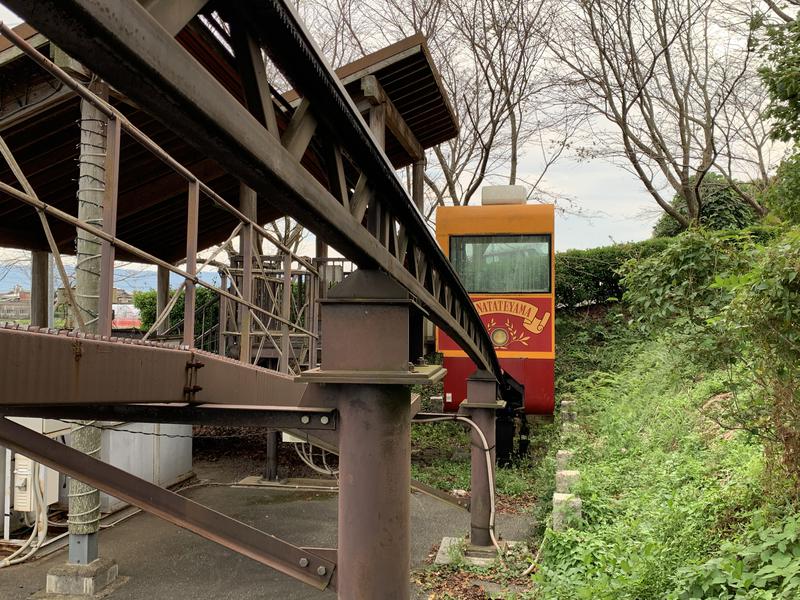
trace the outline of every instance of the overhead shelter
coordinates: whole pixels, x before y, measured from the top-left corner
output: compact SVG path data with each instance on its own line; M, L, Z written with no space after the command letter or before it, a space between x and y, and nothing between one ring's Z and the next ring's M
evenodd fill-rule
M80 100L74 92L57 82L6 40L0 38L0 131L42 201L76 216L80 126ZM457 134L457 122L422 36L413 36L340 68L338 74L365 115L374 104L387 105L385 151L396 169L418 162L422 151ZM185 258L186 181L155 155L128 136L122 137L117 230L118 238L173 264ZM226 31L211 11L197 15L175 36L179 43L245 107L246 85L258 86L252 64L235 58ZM160 121L150 116L123 94L112 88L110 102L168 153L234 206L238 204L239 180ZM0 246L48 251L48 244L35 210L0 192ZM224 242L236 224L236 218L201 194L197 248L202 249ZM26 23L15 27L15 31L61 67L80 79L88 80L92 74ZM283 137L301 102L292 91L284 98L271 88L277 126ZM313 142L303 150L302 164L322 183L330 188L330 176L322 158L328 150ZM75 253L75 228L61 221L50 223L60 253ZM260 194L257 203L257 221L264 224L284 214ZM358 176L345 155L342 164L347 187L354 189ZM7 165L0 166L0 181L13 184L14 178ZM120 249L117 259L136 260Z
M338 68L336 73L353 99L364 117L368 119L370 107L386 104L386 121L385 152L395 168L402 168L423 158L423 151L458 135L459 125L439 72L432 59L424 35L416 34ZM293 105L299 104L299 97L293 89L284 96Z

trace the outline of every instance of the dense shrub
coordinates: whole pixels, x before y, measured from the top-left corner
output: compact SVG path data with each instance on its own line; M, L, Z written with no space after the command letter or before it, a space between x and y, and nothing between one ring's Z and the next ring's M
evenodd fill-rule
M770 102L765 116L772 120L772 137L785 141L793 140L800 141L800 80L797 75L800 64L800 20L795 19L788 23L767 27L765 44L761 48L764 61L759 71L770 97Z
M700 188L701 205L698 224L706 229L715 230L732 230L741 229L756 224L759 218L753 209L728 183L722 176L710 172L704 178ZM653 229L653 237L674 237L683 231L684 227L669 214L665 213L659 219ZM685 198L676 195L672 201L672 206L684 215L688 215Z
M724 542L720 555L699 566L682 569L680 573L682 580L670 596L670 600L702 600L709 598L724 600L792 600L800 597L800 521L797 516L791 516L782 523L752 531L745 542Z
M741 275L718 278L715 285L734 297L716 323L737 358L745 365L744 376L749 383L748 393L739 394L736 404L730 407L726 415L732 426L746 429L761 436L782 462L800 492L800 228L796 227L769 245L756 247L749 256L753 266Z
M203 325L208 329L215 325L218 319L218 309L211 306L217 303L217 293L202 286L196 286L196 306L198 310L195 332L201 333ZM156 290L135 291L133 297L134 306L140 310L141 326L142 331L148 331L154 323L157 316ZM174 307L170 310L169 321L171 325L179 324L184 318L184 292L182 291ZM208 308L205 312L206 323L202 323L203 316L199 311L204 306ZM176 331L182 331L181 327Z
M678 585L682 567L704 563L719 549L723 540L737 539L765 500L759 484L764 461L760 446L745 435L728 436L700 413L709 400L727 391L725 370L709 371L684 353L677 352L669 339L658 337L627 344L627 356L607 371L598 371L569 385L570 396L578 402L579 430L565 435L560 446L576 451L571 467L580 470L580 481L575 490L583 502L583 523L578 529L547 533L540 569L535 577L538 588L537 600L664 600Z
M555 292L557 306L568 309L581 306L607 304L611 298L620 298L622 294L619 270L623 264L632 259L646 257L662 251L668 244L667 239L655 239L642 242L621 244L586 250L573 250L557 253L555 258L556 280Z
M773 215L792 224L800 224L800 149L796 149L794 153L785 159L780 165L772 183L763 195L763 200Z
M639 325L647 331L662 329L668 326L686 323L699 324L716 315L730 301L731 293L723 288L711 286L718 276L740 273L748 268L746 248L753 245L752 236L748 233L729 232L725 233L698 230L688 231L678 236L659 253L641 260L630 260L622 268L623 276L621 283L625 289L623 297Z

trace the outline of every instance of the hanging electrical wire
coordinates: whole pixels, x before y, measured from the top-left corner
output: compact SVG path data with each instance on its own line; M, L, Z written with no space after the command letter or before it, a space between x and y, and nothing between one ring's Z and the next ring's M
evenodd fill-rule
M10 555L4 558L0 563L0 568L22 563L32 557L44 544L48 530L48 508L45 502L43 485L40 476L40 467L38 463L33 463L31 478L31 485L34 496L33 498L35 506L36 517L31 534L24 544ZM26 554L22 555L29 547L30 549Z

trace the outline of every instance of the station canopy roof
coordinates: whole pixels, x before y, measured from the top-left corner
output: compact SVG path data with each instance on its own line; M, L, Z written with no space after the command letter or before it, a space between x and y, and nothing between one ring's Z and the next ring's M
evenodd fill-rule
M6 40L0 38L0 132L41 200L76 216L80 126L80 101L76 95L44 72ZM123 135L119 179L117 237L170 263L185 259L187 182L129 136ZM456 136L459 126L422 36L413 36L340 68L337 73L357 103L363 76L374 75L423 149ZM238 205L239 182L202 151L141 110L113 89L109 101L156 143L234 206ZM231 94L244 104L244 94L234 57L200 18L196 16L176 37L180 44L213 74ZM49 249L35 210L0 192L0 246L33 250ZM198 246L199 250L224 242L236 224L235 218L201 194ZM15 27L15 31L80 79L91 77L26 23ZM51 218L50 224L60 252L74 255L76 232L73 226ZM412 163L414 159L395 136L386 131L386 153L396 169ZM316 178L326 184L326 172L312 143L302 162ZM276 98L276 112L280 130L286 127L293 111L290 94ZM258 221L263 224L282 216L265 198L258 197ZM1 164L0 181L17 185L7 165ZM118 260L134 259L118 249Z

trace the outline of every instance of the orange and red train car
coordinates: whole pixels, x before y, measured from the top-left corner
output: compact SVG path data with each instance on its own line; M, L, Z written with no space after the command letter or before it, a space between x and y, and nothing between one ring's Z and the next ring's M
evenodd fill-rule
M524 386L524 407L527 414L552 414L554 406L555 312L554 285L555 279L554 256L554 206L545 204L503 203L503 199L487 205L484 192L484 203L479 206L438 207L436 221L437 240L464 284L492 340L502 368ZM437 350L443 354L447 373L444 383L444 410L454 412L466 397L466 380L476 369L474 364L443 331L437 329Z

